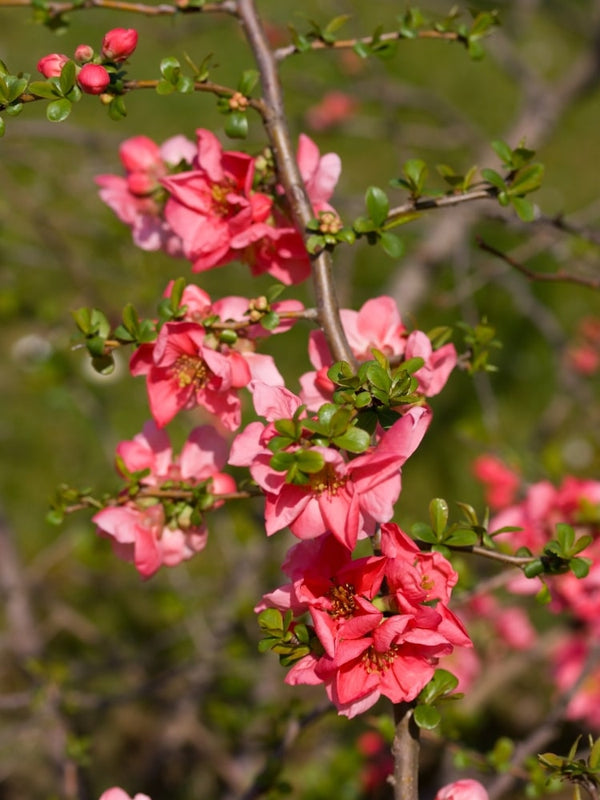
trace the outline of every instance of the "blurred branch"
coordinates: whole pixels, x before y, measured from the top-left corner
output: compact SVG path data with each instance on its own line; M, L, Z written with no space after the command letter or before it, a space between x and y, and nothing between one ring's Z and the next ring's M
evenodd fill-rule
M395 800L418 800L419 754L420 750L419 737L419 729L413 719L413 705L406 703L399 703L394 705L395 733L392 748L392 753L394 760L394 771L392 779Z
M397 41L410 38L403 33L396 31L384 33L376 37L372 36L360 37L344 40L338 40L331 42L327 42L321 39L316 39L310 42L310 46L306 50L300 49L294 44L276 49L273 54L276 61L281 61L295 54L326 49L327 50L352 49L358 44L369 46L375 43ZM415 31L414 38L453 41L464 41L465 37L456 32L431 30Z
M501 259L506 263L526 276L529 280L541 282L571 283L595 290L600 289L600 279L596 279L582 276L577 276L562 270L552 273L542 273L534 271L517 261L498 249L486 243L480 236L476 236L476 241L480 249L493 255Z
M125 0L85 0L81 3L75 2L50 2L44 5L44 10L49 14L50 18L57 17L68 12L93 9L106 9L116 11L122 11L150 16L171 16L180 13L225 13L236 16L237 11L237 4L232 0L222 0L222 2L206 3L201 6L189 4L189 0L182 0L172 5L168 4L150 5L141 3L125 2ZM34 0L0 0L0 7L36 7Z

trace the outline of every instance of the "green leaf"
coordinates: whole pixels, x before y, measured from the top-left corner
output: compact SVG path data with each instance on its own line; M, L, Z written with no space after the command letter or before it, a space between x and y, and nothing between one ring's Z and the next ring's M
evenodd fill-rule
M160 70L161 74L166 80L172 84L176 83L180 73L181 67L179 60L174 57L166 57L161 60L160 65Z
M49 99L55 99L57 95L56 91L52 84L48 81L34 81L29 84L28 89L30 93L38 97Z
M432 528L438 537L438 540L446 528L448 520L449 511L447 502L441 498L433 498L429 505L429 514Z
M225 132L228 137L234 139L245 139L247 136L249 127L247 115L243 112L237 110L232 112L228 115L225 127Z
M452 532L448 537L444 538L444 544L449 546L462 547L472 546L478 544L479 540L478 534L474 531L470 529L460 529Z
M430 525L418 521L411 526L411 536L416 539L425 542L433 544L437 543L439 539L434 532Z
M312 474L320 472L326 464L322 454L314 450L300 450L294 454L296 462L301 470L306 473Z
M107 354L101 356L93 357L91 361L92 366L97 373L104 375L108 375L112 373L115 368L114 360L111 354Z
M507 194L521 196L532 192L539 188L542 182L544 171L544 166L539 163L535 163L524 167L518 170L511 180Z
M194 92L195 82L193 78L189 76L185 75L180 75L177 80L176 87L177 92L184 94L190 94Z
M380 237L380 242L385 253L390 257L396 259L401 258L404 252L404 242L396 235L385 230Z
M174 93L176 90L176 86L166 79L162 79L158 81L156 88L156 93L162 96L165 96Z
M60 88L63 95L66 95L72 89L75 84L76 78L76 64L72 61L67 61L62 68L59 80Z
M62 122L68 117L72 109L72 105L70 101L65 98L62 98L49 103L46 109L46 115L48 120L54 122Z
M251 94L259 79L259 72L254 69L248 69L243 72L238 85L238 91L243 95L247 97Z
M509 169L513 168L513 154L512 150L507 143L502 140L496 140L491 142L492 148L499 157L505 166Z
M6 127L4 120L0 117L0 137L4 136Z
M592 563L591 559L580 557L577 557L570 559L569 564L570 569L577 578L584 578L588 575Z
M518 216L525 222L532 222L535 218L535 207L529 200L519 197L513 197L510 201Z
M501 190L506 190L506 185L505 181L499 173L494 170L486 168L482 168L481 173L482 177L489 183Z
M333 444L340 448L353 453L363 453L369 448L371 436L368 432L357 427L352 427L343 434L332 439Z
M377 226L370 218L366 217L359 217L354 220L352 227L357 234L364 234L369 233L376 230Z
M274 311L270 311L263 316L260 321L262 327L268 330L274 330L280 323L280 318L278 314Z
M439 724L441 720L441 714L434 706L426 705L417 705L413 712L414 720L418 727L427 730L435 729Z
M428 173L428 169L426 163L419 159L409 159L403 166L403 172L413 187L414 193L418 195L422 193L423 186Z
M366 207L370 218L377 227L381 227L387 218L389 207L389 201L385 192L377 186L372 186L367 189L365 197Z

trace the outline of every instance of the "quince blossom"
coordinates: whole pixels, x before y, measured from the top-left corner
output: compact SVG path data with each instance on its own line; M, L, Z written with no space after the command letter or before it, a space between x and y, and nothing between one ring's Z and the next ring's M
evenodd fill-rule
M165 221L163 217L164 195L160 180L180 164L191 162L195 154L195 148L192 142L181 136L172 137L159 146L146 136L136 136L124 141L119 148L121 162L126 172L126 177L109 174L98 175L95 180L100 189L100 197L124 223L131 226L134 243L142 249L151 251L162 249L174 257L184 255L181 240Z
M205 331L202 326L191 322L169 322L163 326L155 342L142 344L133 354L130 361L130 370L133 376L145 375L151 413L158 426L163 428L179 411L200 405L219 417L223 425L230 430L235 430L241 423L241 404L236 390L247 385L251 377L249 368L243 358L233 360L205 344Z
M139 793L132 797L129 794L119 787L113 787L108 789L100 796L99 800L152 800L148 795Z
M125 489L122 503L102 509L92 518L99 535L110 539L116 556L134 564L141 576L148 579L161 565L174 566L190 558L205 547L208 536L206 526L191 524L188 510L169 520L162 502L151 494L141 494L131 500L129 492ZM192 431L178 458L173 460L168 436L151 421L144 426L143 432L130 441L121 442L117 449L117 467L124 476L142 471L148 471L139 481L140 486L158 488L167 482L183 483L189 487L208 481L210 493L225 494L236 490L234 479L219 470L225 465L227 449L225 441L209 426L201 426ZM211 506L215 508L222 504L216 499Z
M463 779L447 785L441 788L436 795L434 800L488 800L488 794L485 788L482 784L475 780L469 779Z
M292 666L286 678L288 684L324 684L328 695L341 714L351 717L368 709L383 695L395 702L412 701L432 677L439 657L449 655L455 646L470 646L471 642L462 625L446 606L458 576L441 554L421 553L413 542L395 525L384 525L385 551L383 555L353 559L351 553L330 534L298 544L290 550L283 565L292 582L265 596L257 610L274 607L283 611L291 609L295 617L309 611L318 643Z
M291 418L301 404L300 399L285 389L256 383L253 387L253 399L256 411L272 424L252 423L233 441L229 464L249 467L253 478L265 493L265 521L267 536L288 526L297 538L309 539L330 531L349 549L353 549L358 538L373 534L377 523L386 522L392 517L394 505L401 491L401 467L419 445L431 420L431 411L425 407L413 407L383 434L377 445L351 460L347 460L335 448L315 446L310 449L322 457L324 465L320 471L311 475L308 485L286 482L287 474L271 467L272 452L268 445L277 434L273 421Z
M451 342L434 351L428 337L422 331L414 331L409 334L403 324L395 301L390 296L381 296L367 301L359 311L342 308L340 315L343 327L354 356L361 362L373 359L372 351L376 349L389 358L401 356L406 360L417 357L422 358L425 364L413 374L419 384L419 392L428 397L438 394L444 386L457 360L456 351ZM309 358L316 371L306 373L300 377L302 401L313 410L331 399L334 386L326 373L333 362L324 334L320 331L312 331L309 340Z

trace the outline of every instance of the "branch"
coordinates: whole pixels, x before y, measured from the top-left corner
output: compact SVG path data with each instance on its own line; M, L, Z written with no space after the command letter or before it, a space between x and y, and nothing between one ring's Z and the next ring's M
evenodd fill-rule
M496 188L491 186L484 189L478 189L458 194L447 195L439 197L426 197L414 199L407 202L390 210L385 223L385 227L391 227L390 223L407 215L413 213L433 209L440 209L459 205L469 201L490 199L494 198L497 193Z
M222 0L224 2L206 3L202 6L189 5L189 0L181 0L173 5L163 4L153 6L141 3L127 2L123 0L84 0L84 3L72 2L50 2L43 9L48 12L50 18L58 17L68 12L92 9L106 9L136 13L148 16L154 16L175 15L179 13L224 13L236 16L237 12L237 4L232 0ZM35 3L31 0L0 0L0 7L34 7Z
M309 223L315 216L302 179L292 147L284 109L283 98L276 62L257 14L254 0L239 0L238 13L261 74L261 82L264 95L265 111L263 118L266 131L272 147L277 171L289 202L293 219L300 231L305 231ZM334 360L344 360L354 365L355 360L342 327L332 274L331 254L323 250L312 260L312 276L320 325L326 337Z
M542 273L531 270L527 267L509 256L505 253L488 244L480 237L476 235L476 241L480 249L493 255L501 259L510 266L517 270L527 277L530 281L548 282L571 283L595 290L600 289L600 279L597 279L574 275L563 270L559 270L553 273Z
M377 37L369 36L335 41L330 43L320 39L316 39L310 42L310 47L301 50L294 44L276 49L272 54L276 61L281 61L297 53L328 49L352 49L358 44L370 45L381 42L397 41L410 38L400 32L387 32ZM464 41L466 38L455 32L447 31L423 30L416 33L414 38L453 41Z
M394 760L394 771L392 779L394 790L394 800L418 800L419 749L419 729L413 720L413 705L406 703L399 703L394 706L394 715L396 726L392 749L392 753Z

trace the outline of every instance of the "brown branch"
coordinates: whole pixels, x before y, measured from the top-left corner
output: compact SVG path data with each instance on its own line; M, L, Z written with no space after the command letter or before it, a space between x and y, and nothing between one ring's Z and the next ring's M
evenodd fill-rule
M541 273L530 269L498 249L486 243L480 236L475 236L479 248L501 259L506 263L527 277L530 281L562 283L570 283L596 290L600 289L600 279L597 279L574 275L563 270L559 270L553 273Z
M309 223L315 216L300 173L292 146L284 109L283 96L274 55L270 48L253 0L238 0L238 13L260 72L265 106L264 123L273 151L277 171L289 202L293 219L299 230L305 231ZM331 255L325 250L312 259L312 277L320 325L326 337L334 360L344 360L354 365L355 360L346 338L340 319L339 308L333 280Z
M236 16L237 11L236 3L232 0L224 0L220 2L206 3L202 6L189 5L188 0L181 0L173 5L168 4L152 5L141 3L127 2L123 0L84 0L82 4L71 2L49 2L45 9L51 18L73 11L95 9L107 9L142 14L148 16L154 16L175 15L179 13L224 13ZM33 7L34 3L30 0L0 0L0 7Z
M310 48L300 50L297 46L293 44L276 49L272 54L277 61L281 61L297 53L321 50L328 50L351 49L357 44L370 45L374 43L396 41L410 38L400 32L386 32L377 37L370 36L360 37L344 40L337 40L330 43L320 39L315 39L310 42ZM431 30L417 31L414 38L464 42L465 37L455 32Z
M446 195L439 197L424 197L411 200L390 210L384 226L385 228L392 227L392 223L396 220L400 220L404 217L412 213L434 209L439 209L456 206L471 201L491 199L495 197L497 190L493 187L488 187L481 189L477 189L461 193Z
M394 761L394 770L391 782L394 790L394 800L418 800L419 746L419 729L413 719L413 704L401 703L394 705L395 733L392 748L392 753Z

